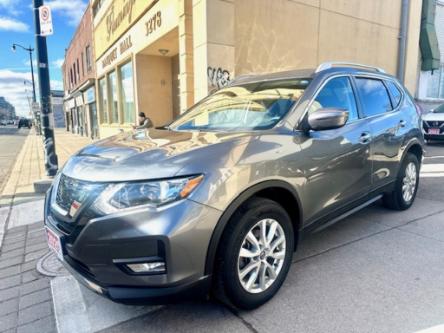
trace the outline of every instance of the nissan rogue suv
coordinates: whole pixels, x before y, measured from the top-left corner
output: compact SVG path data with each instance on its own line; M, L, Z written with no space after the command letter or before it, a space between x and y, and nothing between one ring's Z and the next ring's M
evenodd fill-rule
M200 101L167 127L122 133L87 146L70 158L56 177L46 196L45 221L49 246L77 279L96 292L120 303L163 303L191 296L212 294L238 308L250 309L260 306L276 294L286 278L294 252L302 235L337 221L380 199L389 209L406 210L413 204L417 190L424 143L420 116L412 98L398 80L377 68L347 63L324 63L315 70L301 70L262 75L242 76Z

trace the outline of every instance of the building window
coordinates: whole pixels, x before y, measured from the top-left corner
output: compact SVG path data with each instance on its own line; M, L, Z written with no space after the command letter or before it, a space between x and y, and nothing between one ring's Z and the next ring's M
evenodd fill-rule
M120 67L120 78L121 82L120 97L122 109L124 123L134 123L135 119L135 108L134 99L133 80L132 63L131 61Z
M86 64L87 72L90 72L92 70L91 53L91 49L89 44L88 46L86 46L85 52L86 60Z
M106 85L106 80L107 79L103 78L99 80L99 105L101 117L101 122L104 123L108 123L108 105L107 100L108 102Z
M73 67L73 71L74 85L78 84L77 83L76 67L76 63L74 61Z
M432 75L430 72L428 79L427 93L427 97L430 98L444 99L444 64L441 64L441 67L437 70L434 71Z
M119 123L118 112L118 106L117 89L117 85L116 72L113 70L108 76L109 97L110 99L110 112L111 110L110 117L110 122L113 123Z
M73 74L72 69L71 67L69 71L70 77L70 89L74 88L73 87Z
M83 78L85 74L84 69L84 54L85 53L81 52L81 62L82 72L82 76Z
M80 83L80 70L79 61L78 57L76 61L77 63L77 78Z

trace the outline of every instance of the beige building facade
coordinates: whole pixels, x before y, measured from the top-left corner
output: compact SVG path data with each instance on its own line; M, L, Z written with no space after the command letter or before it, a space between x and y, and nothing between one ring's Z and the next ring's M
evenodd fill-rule
M383 68L395 75L397 70L401 14L401 0L327 0L143 0L93 0L92 4L94 16L93 23L97 84L98 109L101 137L112 135L136 122L138 112L144 112L157 127L168 123L215 88L223 87L239 74L262 73L301 68L313 68L325 61L346 61L369 64ZM410 0L405 83L413 94L416 90L420 55L418 46L421 16L421 0Z

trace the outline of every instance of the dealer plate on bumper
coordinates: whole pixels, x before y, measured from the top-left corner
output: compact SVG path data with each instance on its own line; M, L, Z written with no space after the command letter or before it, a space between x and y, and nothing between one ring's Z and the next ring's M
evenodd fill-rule
M48 227L45 227L46 229L47 240L48 246L51 251L56 254L57 258L61 261L63 261L63 251L62 242L60 236L58 235Z
M438 128L432 128L428 129L428 134L433 135L439 135L440 133L440 129Z

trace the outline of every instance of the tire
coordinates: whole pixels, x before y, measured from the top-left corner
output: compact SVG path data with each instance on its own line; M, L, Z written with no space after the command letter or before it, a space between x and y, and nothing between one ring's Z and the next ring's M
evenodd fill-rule
M237 308L246 309L254 309L265 303L275 295L283 283L290 267L294 248L294 234L291 219L283 207L274 201L263 198L253 198L240 207L230 220L223 234L218 250L215 275L215 294L221 301ZM263 226L267 236L274 235L264 248L260 234ZM253 258L241 256L241 246L243 254L256 254ZM254 247L251 235L258 235ZM249 279L254 280L250 285L250 290L247 289ZM277 242L284 236L285 241ZM272 255L281 259L273 258L267 255ZM245 274L253 265L255 267ZM241 273L245 275L241 279ZM272 234L270 230L276 231ZM256 273L256 278L252 277Z
M386 193L383 198L384 205L388 208L401 211L410 208L413 203L415 199L419 182L419 174L420 164L417 157L411 153L407 153L401 165L395 184L394 190L390 193ZM415 183L411 186L411 180L409 180L411 176L407 175L409 168L413 165L414 167ZM403 183L406 181L408 187L412 190L411 195L404 196L403 186L407 185ZM412 174L411 169L410 170L410 174Z

